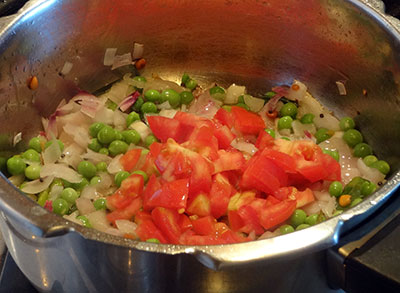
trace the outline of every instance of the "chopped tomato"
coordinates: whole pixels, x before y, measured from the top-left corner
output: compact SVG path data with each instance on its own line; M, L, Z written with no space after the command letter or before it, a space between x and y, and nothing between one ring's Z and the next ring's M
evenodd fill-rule
M260 235L264 233L264 228L260 225L260 221L256 211L252 206L248 205L244 205L244 206L239 207L238 214L241 218L243 220L244 226L240 228L241 233L242 232L249 233L253 231L257 234L255 235Z
M134 220L136 224L140 224L143 221L148 220L152 220L151 214L147 212L143 211L138 211L135 216L135 219Z
M218 153L218 159L217 159L213 162L214 166L214 173L218 173L226 171L237 170L241 170L244 166L246 162L244 157L242 153L238 151L234 150L228 151L223 150L219 150Z
M254 200L256 195L255 192L247 191L242 193L237 193L233 196L231 197L228 205L228 209L229 211L238 210L241 206L249 204Z
M222 244L221 241L218 241L215 235L205 235L207 236L200 235L196 235L194 231L192 230L188 230L182 234L180 238L180 243L186 245L205 245Z
M216 222L216 220L211 216L207 216L192 220L193 229L196 234L201 235L215 235L216 231L215 227L214 226Z
M296 188L291 186L287 187L282 187L275 191L274 190L273 196L279 200L281 201L285 200L289 198L291 199L295 199L294 197L297 192L298 192Z
M151 213L153 221L155 224L162 232L165 237L169 242L169 243L178 244L181 233L180 227L178 223L179 215L175 210L173 210L161 207L156 207Z
M244 222L237 210L232 210L228 211L228 218L229 224L231 228L233 231L237 231L244 226Z
M234 128L243 134L252 134L256 135L260 133L259 132L265 128L265 124L262 118L257 114L248 111L240 107L234 106L232 106L231 111L233 115L234 119Z
M231 144L232 142L235 138L236 137L226 125L220 125L215 129L214 134L218 141L218 145L219 149L227 149L231 147Z
M158 156L161 151L161 150L163 146L164 145L158 142L154 142L150 145L149 149L151 154L155 159Z
M141 221L135 231L139 238L143 241L154 238L158 239L161 243L168 243L167 239L165 238L163 234L156 226L153 222L154 221L146 219L142 221Z
M191 135L188 142L187 146L189 149L194 151L206 158L213 160L217 158L218 145L218 141L216 137L214 137L214 127L203 126L202 127L195 129Z
M267 230L282 223L290 218L296 208L296 200L285 200L274 205L265 207L259 215L260 220L260 224Z
M262 150L273 145L274 139L274 138L263 129L263 130L260 131L256 141L255 146L260 150Z
M119 190L118 190L112 195L107 197L106 200L107 206L110 210L121 209L125 208L127 206L131 203L134 198L134 197L124 194Z
M294 195L294 196L296 199L297 203L296 207L299 208L304 206L314 201L315 199L314 195L311 189L308 188L303 191L297 191Z
M210 207L210 201L207 195L202 193L201 193L196 196L189 202L187 210L186 210L189 215L206 216L210 215L211 210Z
M150 128L155 136L163 142L166 142L168 138L172 138L179 143L186 141L193 130L192 126L185 124L181 124L178 120L165 117L161 116L148 116L147 118Z
M262 151L261 156L264 156L270 159L279 167L287 173L296 173L296 163L294 159L289 155L275 150L266 148Z
M226 215L229 202L232 190L232 188L227 178L220 174L216 174L214 179L212 185L210 192L210 207L212 216L217 219L224 215Z
M182 232L183 232L192 228L192 223L188 216L185 214L180 214L179 216L178 223Z
M130 202L130 204L123 208L115 210L110 213L109 212L106 216L108 220L109 221L114 224L116 220L124 219L125 220L131 220L135 214L139 211L142 206L142 199L138 197L137 197Z
M234 123L234 119L232 113L231 113L226 110L222 108L220 108L215 115L214 118L222 124L226 126L230 129L233 127Z
M128 151L120 158L120 162L124 169L124 170L129 172L130 171L135 167L141 155L142 149L132 149Z
M148 205L148 203L152 197L155 193L160 191L162 186L160 182L155 175L151 175L144 191L143 196L143 208L148 211L149 210L151 210L152 206Z
M138 174L133 174L129 176L129 177L122 181L121 186L119 189L122 193L128 195L133 196L137 196L141 194L143 190L144 182L143 176L142 176Z

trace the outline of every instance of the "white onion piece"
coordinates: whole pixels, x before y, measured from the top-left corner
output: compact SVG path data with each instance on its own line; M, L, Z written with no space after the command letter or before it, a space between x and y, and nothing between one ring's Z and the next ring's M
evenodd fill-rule
M60 163L65 163L63 164L69 165L76 169L81 160L80 156L84 151L85 150L75 143L73 143L71 144L65 148L63 153L64 157L59 160Z
M151 134L151 130L150 129L144 122L140 121L135 121L128 127L135 130L139 133L139 134L142 140L143 142L147 136Z
M94 199L99 197L100 195L97 191L95 186L90 185L86 185L81 192L80 198L90 199Z
M307 86L301 82L297 80L294 80L286 96L289 100L298 101L302 101L304 98L306 94L307 90Z
M135 230L136 232L137 224L131 221L121 219L123 220L116 220L115 223L118 229L119 230L125 234L131 234L136 235Z
M77 216L79 216L79 211L77 210L75 211L69 215L64 215L63 218L67 220L75 223L81 225L83 225L82 220L81 222L78 218L77 220Z
M172 89L178 92L179 93L186 90L186 89L180 86L174 82L161 79L162 78L157 78L155 79L148 79L143 89L143 93L145 93L147 90L152 89L156 90L160 92L167 89Z
M111 235L115 236L122 237L126 234L121 231L115 228L111 227L108 228L103 231L104 232Z
M170 101L166 101L162 103L157 105L157 108L161 110L165 109L164 110L172 109L172 107L169 102Z
M112 185L113 183L113 179L110 174L109 174L106 172L102 172L98 173L98 175L100 178L100 183L97 184L96 187L99 191L105 191L109 189Z
M129 95L133 92L132 88L129 84L124 81L120 81L112 85L111 89L106 93L103 95L106 95L108 99L109 99L118 105L119 104Z
M316 132L316 128L314 124L304 124L297 120L294 120L291 125L295 136L299 138L305 138L309 139L310 138L306 135L306 131L307 132L311 134L315 134Z
M139 59L143 57L144 49L144 45L140 43L136 43L135 41L133 48L132 57L133 60Z
M136 101L140 95L141 94L137 91L135 91L135 92L124 99L118 106L123 112L129 109Z
M54 185L51 189L49 193L48 200L53 201L58 198L61 193L63 190L63 186L58 185Z
M325 215L325 216L330 217L332 216L336 209L336 198L330 195L328 191L314 191L315 198L316 198L321 210Z
M116 110L114 112L113 123L115 127L118 130L122 130L126 128L126 120L127 114L120 112L122 111Z
M250 95L244 95L244 101L245 103L249 108L252 112L258 112L263 108L265 101L262 99L257 98L253 97Z
M239 96L244 95L245 93L245 88L244 86L240 86L233 84L227 89L226 93L225 104L236 104L238 101Z
M107 171L111 174L115 174L119 172L119 171L123 171L123 168L120 162L120 158L124 155L120 154L113 158L107 168Z
M8 178L9 181L15 186L19 186L24 182L25 178L26 177L22 174L20 175L14 175Z
M65 76L66 75L72 70L73 66L74 65L70 62L66 61L64 64L64 65L61 71L60 70L60 74Z
M98 110L101 106L100 101L97 97L87 93L80 93L73 98L73 101L77 101L81 106L81 112L91 118L94 118Z
M170 118L174 118L174 117L178 111L174 109L162 109L159 113L158 115L164 117Z
M93 120L95 122L101 122L108 125L113 124L114 120L114 111L111 110L106 107L104 107L100 109L99 110L96 114Z
M374 168L368 167L360 157L357 161L357 166L360 172L362 177L376 184L380 183L378 182L383 182L385 178L385 175L383 174L378 170Z
M260 240L272 238L280 235L279 231L277 230L273 232L269 231L264 232L263 234L258 237L258 240Z
M40 173L40 177L54 176L54 177L63 179L71 183L80 183L82 179L82 176L76 172L76 171L69 167L63 164L45 164L47 165L42 166Z
M314 214L318 214L321 210L321 208L318 202L319 201L315 201L307 205L302 207L302 208L306 213L308 215Z
M63 128L64 131L71 136L78 145L83 148L86 148L87 146L90 142L90 137L87 129L84 127L71 124L66 124Z
M13 146L14 146L19 143L22 139L22 133L20 132L16 134L13 139Z
M205 118L212 119L221 106L223 102L213 99L209 93L209 91L206 91L200 95L191 105L188 110L188 112L193 113L194 113L198 116L200 116Z
M340 81L336 81L336 83L339 93L339 95L343 95L341 96L347 95L346 87L345 87L344 83Z
M259 150L254 146L256 145L247 142L241 141L237 141L236 139L232 141L231 146L239 150L240 151L245 152L252 155L256 153Z
M44 165L56 163L55 162L60 158L61 154L61 150L57 140L54 139L50 145L44 150L42 154Z
M90 223L94 229L104 232L108 229L111 228L110 225L110 224L106 217L106 213L105 210L99 210L94 212L93 212L86 215Z
M21 190L26 193L30 194L34 194L39 193L48 188L52 182L54 178L53 176L48 176L48 177L41 179L39 179L25 183L22 189Z
M84 126L88 128L90 124L92 124L93 123L92 118L89 117L82 113L83 112L77 111L79 112L74 112L66 115L60 116L57 117L57 124L58 122L60 128L62 128L66 125ZM80 111L80 106L75 103L79 108Z
M114 58L111 70L113 70L123 66L130 65L132 64L132 57L130 53L125 53L127 54L119 55L115 55Z
M87 198L85 198L79 197L75 202L76 206L79 211L79 212L81 215L85 215L96 211L96 210L91 200Z
M89 149L87 149L87 152L81 155L80 156L80 162L82 159L91 161L92 163L96 164L100 162L106 162L107 164L111 162L112 158L104 154L97 153Z
M117 48L107 48L105 52L103 63L105 66L109 66L113 65L115 54L116 56Z

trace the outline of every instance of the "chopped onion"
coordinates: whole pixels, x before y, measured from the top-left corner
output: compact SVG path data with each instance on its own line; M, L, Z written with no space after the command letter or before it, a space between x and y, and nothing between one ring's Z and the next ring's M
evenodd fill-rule
M225 104L234 104L238 103L238 97L245 94L245 87L243 86L238 86L234 84L233 84L227 89L226 93Z
M301 82L297 80L294 80L289 90L287 95L284 95L289 99L295 101L302 101L304 98L307 92L307 86Z
M335 211L336 209L336 198L330 195L328 191L314 191L315 198L316 198L321 210L327 217L331 217Z
M68 215L64 215L63 218L67 220L75 223L81 225L83 225L82 220L81 222L78 218L77 220L77 216L79 216L79 211L77 210L72 213Z
M128 114L122 113L121 111L117 110L114 111L113 123L116 129L119 130L124 130L126 127L126 119Z
M96 115L93 120L95 121L93 122L101 122L108 125L113 124L114 118L114 111L111 110L106 107L102 107L96 114Z
M48 201L49 199L49 201L53 201L58 198L61 193L63 190L63 186L58 185L54 185L51 189L49 193Z
M336 81L336 84L340 95L345 96L343 95L347 95L347 93L345 85L342 81Z
M50 140L50 139L57 138L58 136L57 119L56 121L57 116L56 113L52 113L54 114L50 115L49 119L42 118L42 123L44 127L44 130L46 134L46 138Z
M135 91L135 92L124 99L118 106L121 110L122 111L124 112L130 108L136 101L140 95L141 94L137 91Z
M256 153L259 150L254 146L256 145L247 142L241 141L237 141L236 139L232 141L231 146L239 150L247 153L252 155Z
M269 231L264 232L263 234L259 236L258 240L260 240L272 238L280 235L279 231L277 230L273 232Z
M98 175L100 178L100 183L97 184L96 187L99 191L105 191L109 189L112 185L113 183L113 179L110 174L109 174L106 172L102 172L98 173Z
M177 112L177 110L171 109L162 109L159 113L158 115L163 117L170 118L174 118L174 117Z
M252 112L258 112L263 108L265 100L253 97L250 95L244 95L244 101L245 103L249 108Z
M157 108L161 110L165 110L172 109L172 107L169 102L170 101L166 101L162 103L157 105Z
M148 79L143 90L143 92L144 94L147 90L152 89L156 90L160 92L167 89L172 89L180 93L188 89L186 89L180 86L174 82L161 79L162 78L157 78L153 79Z
M15 186L19 186L24 182L25 178L24 174L20 174L22 175L14 175L8 178L9 181Z
M60 74L64 76L68 74L72 70L73 66L74 65L70 62L66 61L64 64L64 65L61 71L60 70Z
M133 50L132 55L132 59L134 60L139 59L143 57L144 49L144 45L140 43L136 43L135 41Z
M125 234L131 234L136 235L135 230L136 232L137 224L131 221L121 219L123 220L117 220L116 219L115 224L119 230Z
M114 58L116 54L117 50L117 48L107 48L105 52L103 64L106 66L110 66L113 65L114 61Z
M93 212L86 215L90 223L94 229L104 232L106 232L107 229L111 228L110 225L110 224L106 217L106 213L105 210L100 210Z
M83 148L86 148L90 141L88 130L84 127L71 124L66 124L63 128L64 131L71 136L78 145Z
M96 210L91 200L87 198L79 197L75 202L76 206L79 211L79 212L81 215L85 215L96 211Z
M16 134L13 139L13 146L14 146L19 143L22 139L22 132L20 132Z
M63 179L71 183L80 183L83 177L74 170L63 164L46 164L41 168L40 175L41 177L54 176L54 177Z
M42 154L44 165L55 163L60 157L61 155L61 150L57 140L53 139L51 144L44 150Z
M363 178L367 179L375 184L378 184L379 182L383 182L385 178L385 175L383 174L378 170L374 168L372 168L368 166L364 163L363 159L359 158L357 161L357 166Z
M120 162L120 158L124 155L120 154L113 158L107 168L107 171L111 174L115 174L119 172L119 171L123 171L123 168Z
M30 194L34 194L39 193L45 190L49 187L52 182L54 178L53 176L49 176L42 179L39 179L25 183L22 189L21 190L26 193Z
M107 93L104 94L105 96L116 104L120 104L126 97L132 93L132 88L129 84L124 81L114 83L111 88Z
M121 231L115 228L110 227L106 229L102 232L104 232L111 235L115 236L122 237L126 234Z
M310 137L307 133L311 134L315 134L316 132L316 128L314 124L303 124L299 121L298 120L294 120L291 125L295 136L299 138L310 138Z
M81 161L82 160L80 156L84 151L85 150L75 143L73 143L68 146L65 149L63 153L64 156L60 159L59 160L60 163L65 163L63 164L69 165L76 169L78 165Z
M321 210L321 208L318 202L319 201L313 201L313 202L307 205L302 207L302 208L306 213L307 215L318 214Z
M83 190L81 192L80 198L89 199L89 200L92 199L98 198L100 195L97 191L95 187L91 185L87 185L89 186L85 186Z
M112 67L111 70L113 70L123 66L130 65L132 64L132 57L130 53L125 53L127 54L119 55L115 55L113 61Z
M138 120L138 121L133 122L129 127L130 128L136 130L139 134L143 142L147 136L151 134L151 131L149 127L143 122Z
M223 102L213 99L209 93L209 91L206 91L200 95L190 106L187 112L194 113L198 116L204 117L205 118L212 119L221 106Z
M81 155L79 161L81 161L81 159L86 160L88 160L95 164L96 164L100 162L106 162L107 164L111 162L111 157L107 156L108 155L98 153L93 151L89 149L87 149L87 152Z
M92 118L94 118L98 110L102 105L100 104L100 100L95 96L87 93L81 92L73 98L73 102L74 101L81 105L81 112L88 116Z

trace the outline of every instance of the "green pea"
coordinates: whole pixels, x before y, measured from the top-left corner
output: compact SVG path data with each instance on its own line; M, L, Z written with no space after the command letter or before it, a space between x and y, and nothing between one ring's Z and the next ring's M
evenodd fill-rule
M101 178L99 176L95 176L93 177L92 177L90 181L90 185L94 186L100 183L101 182Z
M307 224L311 226L312 226L318 223L318 219L319 215L317 214L313 214L308 216L307 216L305 220L305 224Z
M218 86L213 86L215 87L210 88L209 93L212 95L217 93L222 94L226 93L225 92L225 91L222 87Z
M61 178L62 182L62 183L65 188L70 187L74 186L73 185L73 184L66 180L62 179Z
M296 209L292 215L290 219L290 224L294 227L296 227L304 223L305 220L307 216L305 212L304 211L300 209Z
M137 144L139 143L141 139L140 135L136 130L132 129L133 130L126 130L122 132L123 139L126 143L131 144Z
M355 199L351 201L350 207L353 207L361 202L362 202L362 198L355 198Z
M361 189L361 194L365 196L368 196L374 192L377 188L377 186L372 182L367 181L363 183Z
M248 111L251 109L244 103L237 103L235 106L243 108L247 110Z
M197 83L198 84L196 80L192 79L190 79L185 83L185 87L191 90L193 90L197 87Z
M290 225L285 224L287 225L283 225L280 227L280 231L282 235L294 232L294 228Z
M337 161L339 162L339 158L340 159L338 151L334 150L330 150L324 149L322 150L324 154L328 154L329 155Z
M125 171L120 171L117 173L116 174L114 178L114 181L118 188L119 187L120 187L123 180L124 180L130 176L129 172Z
M64 149L64 145L62 141L58 140L57 141L58 145L59 143L59 147L61 151L61 153ZM51 141L47 141L45 144L45 149L47 149L53 142L53 140L49 140Z
M7 160L7 168L8 172L12 175L17 175L24 174L26 167L26 165L21 157L17 156L13 156Z
M109 151L108 148L102 148L99 150L99 154L109 155Z
M296 118L298 110L297 106L293 103L291 102L287 102L289 103L284 104L280 110L280 114L282 117L285 116L289 116L293 118Z
M245 104L244 97L244 95L240 95L238 98L238 104Z
M68 212L69 208L68 202L64 199L63 198L59 198L55 200L52 203L53 212L59 215L64 215Z
M91 124L89 128L89 133L91 136L92 137L96 138L99 132L102 128L106 126L104 123L98 122L94 122L96 123Z
M131 173L133 174L137 174L142 176L145 184L146 184L149 178L148 179L148 175L143 171L141 170L137 170Z
M272 98L276 95L276 93L272 91L268 91L270 92L265 93L263 97L263 98L268 100Z
M40 155L36 150L32 149L29 149L22 154L22 158L23 158L29 161L34 162L40 162Z
M310 113L306 113L308 114L303 115L300 121L301 121L302 124L312 124L313 122L314 117L315 119L315 115Z
M128 128L133 122L140 120L140 116L139 114L135 112L130 112L132 113L129 113L126 119L127 125Z
M378 158L376 156L372 155L367 155L369 156L365 156L363 159L364 163L368 166L370 166L377 161L378 161Z
M135 76L133 79L133 80L143 82L147 82L147 79L145 77L139 76Z
M97 138L93 138L89 144L88 143L88 148L96 152L98 152L102 147L102 146L99 142Z
M144 113L157 113L157 106L152 102L145 102L141 107L141 112Z
M117 130L115 130L116 134L116 140L123 140L123 136L121 131Z
M326 129L327 128L320 128L314 135L317 141L317 145L318 144L332 137L334 133L334 131Z
M375 161L377 162L372 163L370 167L378 169L382 174L387 175L390 171L390 167L388 163L386 161L382 160Z
M281 118L278 121L278 129L291 129L291 125L293 121L292 117L288 116L285 116Z
M181 103L187 105L188 105L192 102L194 98L193 94L189 91L184 91L180 93Z
M354 129L350 129L344 132L346 133L343 134L343 138L346 143L351 147L355 147L358 144L362 142L363 142L363 137L361 133L358 130Z
M356 177L355 177L348 183L346 185L343 190L343 193L341 194L348 194L353 196L351 197L357 197L361 195L361 191L362 187L363 184L366 180L358 176Z
M107 125L107 126L104 127L98 132L97 137L98 141L103 144L109 144L113 141L115 140L117 135L115 130L111 127Z
M300 225L296 227L296 231L302 230L307 228L311 226L308 224L300 224Z
M82 178L81 182L77 183L73 183L71 187L78 191L81 190L88 185L89 185L89 183L88 179L84 178Z
M160 241L156 238L150 238L146 240L146 242L153 243L158 243L159 245Z
M40 174L41 166L39 165L31 165L27 167L26 167L25 171L25 175L27 178L31 180L35 180L40 178Z
M141 107L144 103L144 99L141 97L139 97L136 101L132 107L132 110L136 112L140 112L141 111Z
M144 94L144 98L145 96L146 100L154 103L158 103L162 101L161 95L159 91L152 89L148 89Z
M108 167L106 162L100 162L96 164L96 167L97 171L101 172L105 172L107 171L107 167Z
M29 148L34 150L38 152L38 153L42 152L41 141L39 137L35 137L31 138L28 144Z
M77 167L78 173L82 175L88 179L90 179L95 176L97 171L96 166L92 163L88 161L81 161L78 165L78 169Z
M45 204L47 200L49 195L49 191L47 190L45 190L41 192L40 191L37 202L40 206L44 207Z
M144 144L145 142L146 147L150 147L153 143L158 141L156 137L153 135L148 135L145 139Z
M369 145L365 143L358 143L354 148L354 153L353 151L354 156L363 158L369 155L372 155L372 147Z
M355 127L355 123L353 119L349 117L345 117L340 120L339 125L341 130L346 131L350 129L354 129Z
M89 220L86 216L82 216L82 215L75 218L81 221L83 226L85 227L92 228L92 226L89 221Z
M68 187L63 190L60 195L63 199L72 204L75 203L76 200L79 196L76 190L70 187Z
M184 73L181 79L181 84L183 84L183 85L187 83L190 79L190 76L186 73Z
M339 197L341 195L342 195L343 190L343 186L341 182L337 181L333 181L330 185L329 188L329 192L332 196Z
M175 108L179 105L181 101L180 94L174 90L172 89L167 89L162 91L161 96L162 101L168 101L170 105L174 108Z
M272 129L265 129L265 130L268 134L274 138L276 137L275 131Z
M112 156L115 156L126 152L129 146L128 145L126 142L119 140L114 140L109 146L109 151Z
M108 99L106 102L106 104L105 104L107 108L113 111L115 111L117 109L118 105L114 102Z
M96 210L99 210L106 209L106 199L104 198L100 198L96 200L95 200L93 204Z

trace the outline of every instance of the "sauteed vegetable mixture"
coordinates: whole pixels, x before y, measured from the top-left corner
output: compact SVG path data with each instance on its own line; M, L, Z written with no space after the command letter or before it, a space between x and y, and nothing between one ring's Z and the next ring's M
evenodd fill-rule
M87 93L80 93L68 102L63 101L48 119L43 119L44 131L29 141L29 149L8 159L6 163L9 180L45 208L74 222L112 234L143 241L195 245L233 243L267 238L307 228L358 204L381 184L390 170L389 165L376 157L351 118L346 117L339 120L312 98L303 83L295 80L291 86L277 86L261 97L254 97L247 93L245 87L233 84L227 88L214 84L202 87L187 74L183 74L181 85L158 77L126 76L105 93L97 97Z

